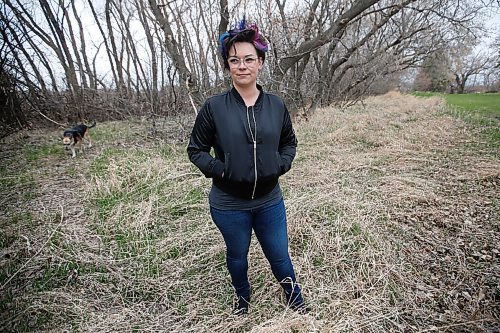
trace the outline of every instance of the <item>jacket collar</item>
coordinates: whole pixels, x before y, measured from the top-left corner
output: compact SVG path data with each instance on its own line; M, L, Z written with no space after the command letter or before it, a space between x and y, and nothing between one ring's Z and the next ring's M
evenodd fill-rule
M234 86L233 86L230 91L235 98L236 98L237 102L245 106L245 103L243 99L239 93ZM257 84L256 83L257 88L259 91L259 95L254 105L254 107L260 105L261 102L263 98L263 88L261 85Z

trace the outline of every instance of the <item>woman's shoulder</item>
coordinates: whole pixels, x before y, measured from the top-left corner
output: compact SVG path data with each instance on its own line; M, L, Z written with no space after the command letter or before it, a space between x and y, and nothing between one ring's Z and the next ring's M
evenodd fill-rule
M227 97L228 92L226 91L227 92L223 92L216 94L215 94L207 98L206 99L202 107L202 110L209 110L213 107L215 106L222 101Z
M206 102L215 102L224 99L228 97L230 93L230 90L229 90L215 94L211 96L206 99Z
M208 113L212 115L214 115L218 114L223 111L227 108L228 98L232 98L230 97L230 93L229 91L225 91L211 96L206 99L201 109L202 114L203 113Z
M285 106L284 100L279 96L276 94L269 92L263 91L264 99L267 99L273 106L277 107L284 108Z

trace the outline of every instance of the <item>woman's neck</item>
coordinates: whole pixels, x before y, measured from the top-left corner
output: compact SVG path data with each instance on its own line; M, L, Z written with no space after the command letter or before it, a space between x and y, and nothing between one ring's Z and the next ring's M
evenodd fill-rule
M238 92L244 101L246 106L250 106L254 105L259 96L260 92L256 85L249 87L245 87L235 86L235 88Z

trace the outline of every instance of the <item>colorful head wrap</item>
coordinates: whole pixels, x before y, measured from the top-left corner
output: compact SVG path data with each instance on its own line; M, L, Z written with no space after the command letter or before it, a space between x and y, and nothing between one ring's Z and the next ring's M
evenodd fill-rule
M241 21L235 25L235 28L223 33L219 38L220 48L220 52L224 60L227 60L227 45L229 41L245 41L249 42L253 44L257 50L264 52L268 52L268 44L263 36L259 32L258 27L256 23L248 23L244 16Z

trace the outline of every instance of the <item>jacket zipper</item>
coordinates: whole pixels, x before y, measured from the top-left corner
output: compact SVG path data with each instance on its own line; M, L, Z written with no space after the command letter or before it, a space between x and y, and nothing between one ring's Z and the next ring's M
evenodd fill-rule
M257 155L256 148L257 128L256 124L254 107L252 105L252 112L255 134L252 130L250 125L249 112L248 112L250 107L247 106L246 110L249 129L253 143L253 148L254 168L254 173L255 177L251 200L252 199L254 199L256 190L257 182Z

